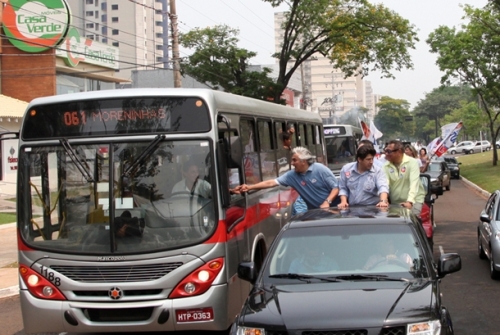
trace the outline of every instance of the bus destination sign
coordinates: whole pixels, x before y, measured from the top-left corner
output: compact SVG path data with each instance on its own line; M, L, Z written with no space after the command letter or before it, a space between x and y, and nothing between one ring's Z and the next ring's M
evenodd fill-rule
M344 135L346 134L346 130L345 127L340 126L338 127L333 126L333 127L324 128L324 135Z

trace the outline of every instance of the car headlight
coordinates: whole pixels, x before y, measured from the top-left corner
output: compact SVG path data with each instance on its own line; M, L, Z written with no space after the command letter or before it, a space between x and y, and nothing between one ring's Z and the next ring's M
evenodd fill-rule
M431 178L431 182L436 182L437 180L437 178Z
M418 323L410 324L407 325L407 334L410 335L437 335L441 334L441 324L439 320L434 320L432 321L422 322Z
M237 331L237 335L265 335L265 329L261 328L245 327L238 326Z

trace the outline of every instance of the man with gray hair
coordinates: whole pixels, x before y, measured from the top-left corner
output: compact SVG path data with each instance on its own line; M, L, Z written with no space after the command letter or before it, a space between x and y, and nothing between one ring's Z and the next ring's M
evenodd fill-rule
M246 192L252 190L264 189L274 187L279 185L293 187L304 200L307 205L308 209L325 208L338 205L337 196L339 192L338 181L329 168L319 163L315 163L315 158L308 149L301 147L297 147L292 150L291 164L295 168L287 172L278 178L265 181L250 185L244 184L239 186L237 189L242 192Z

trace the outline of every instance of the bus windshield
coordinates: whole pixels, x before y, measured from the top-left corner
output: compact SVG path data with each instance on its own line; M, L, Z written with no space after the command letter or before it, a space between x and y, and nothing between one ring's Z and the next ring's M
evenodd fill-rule
M20 200L20 231L26 243L38 249L77 254L132 254L154 252L196 244L208 238L214 231L216 221L216 197L212 188L214 174L211 162L212 154L208 140L180 140L166 141L164 136L158 136L148 141L114 142L85 144L76 144L60 140L61 145L23 147L20 153L19 173L25 176L26 182Z
M362 134L361 129L350 125L325 125L324 127L325 143L327 155L328 166L336 175L340 173L341 168L347 163L355 161L355 155L357 147L357 141L361 138Z

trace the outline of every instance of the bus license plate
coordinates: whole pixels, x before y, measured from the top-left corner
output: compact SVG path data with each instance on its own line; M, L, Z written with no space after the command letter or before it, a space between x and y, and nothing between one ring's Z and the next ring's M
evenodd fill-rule
M213 309L211 307L207 308L187 310L176 310L176 315L177 323L189 322L193 322L212 321L214 317Z

